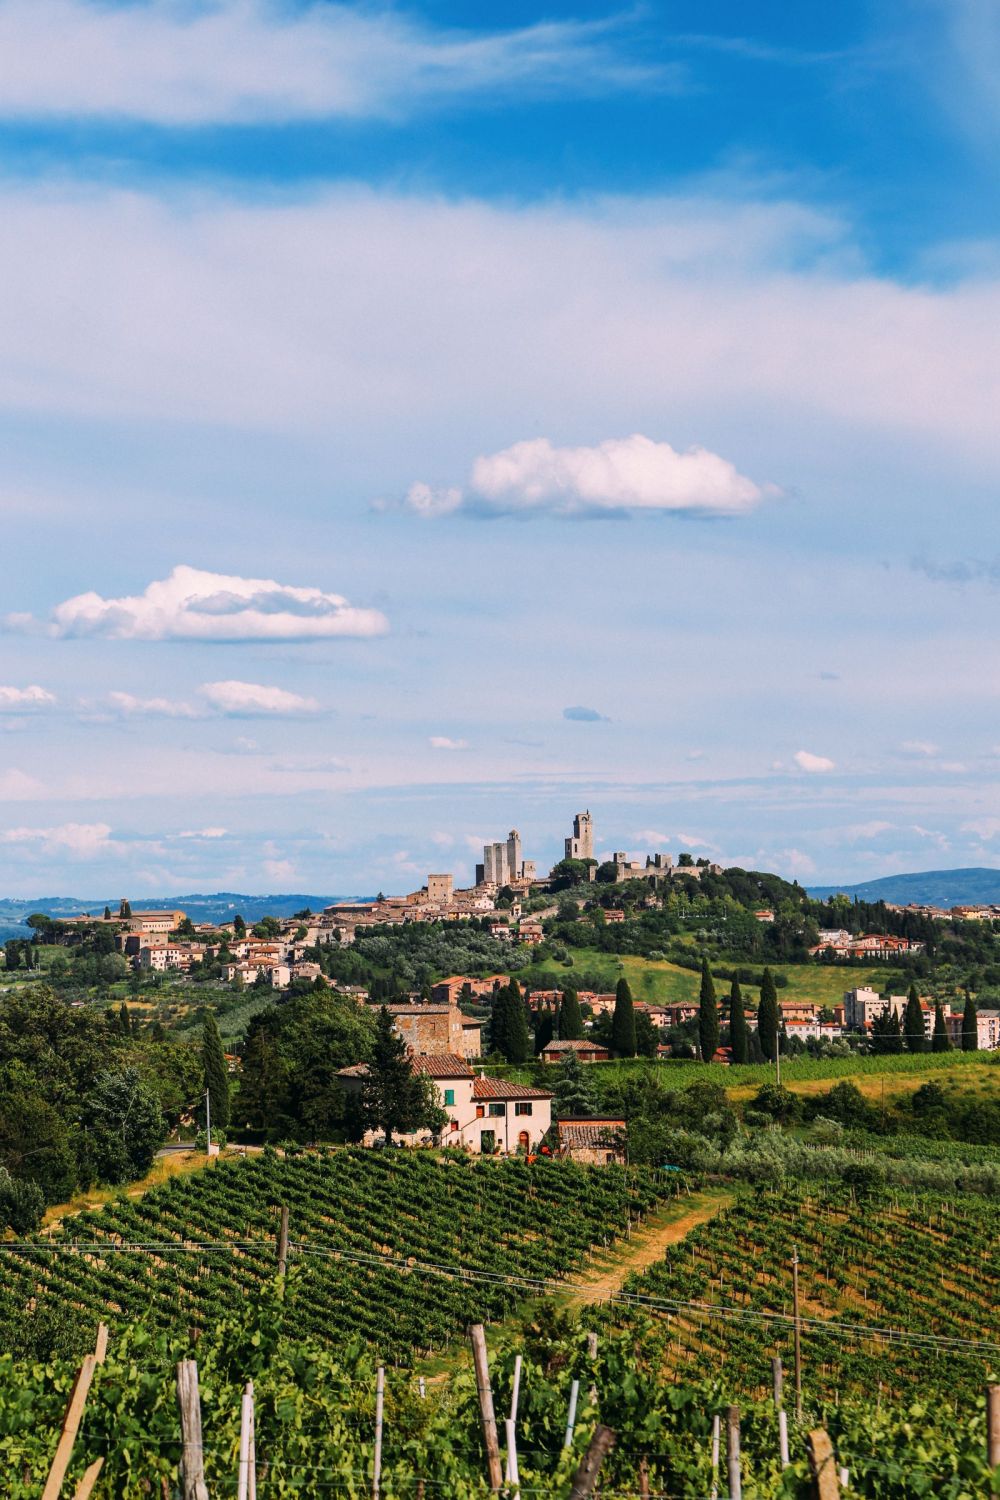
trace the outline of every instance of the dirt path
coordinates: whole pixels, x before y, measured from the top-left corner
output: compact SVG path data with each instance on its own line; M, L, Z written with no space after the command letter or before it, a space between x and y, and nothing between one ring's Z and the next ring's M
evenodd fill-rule
M722 1190L711 1190L692 1194L681 1202L674 1202L648 1219L641 1229L634 1231L631 1240L617 1246L611 1257L574 1285L572 1296L575 1301L590 1303L606 1300L620 1290L624 1282L631 1274L642 1271L661 1261L666 1248L683 1240L690 1231L720 1213L734 1201L734 1193Z

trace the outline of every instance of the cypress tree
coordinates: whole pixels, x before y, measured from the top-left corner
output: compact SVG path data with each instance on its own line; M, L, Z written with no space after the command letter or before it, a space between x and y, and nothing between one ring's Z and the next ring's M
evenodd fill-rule
M501 989L494 1001L490 1032L491 1050L501 1052L508 1062L519 1064L527 1061L532 1052L525 1008L516 980Z
M922 1052L925 1048L925 1034L923 1016L915 984L910 984L903 1026L903 1030L907 1049L912 1053Z
M937 1052L946 1052L952 1049L951 1041L946 1026L942 1005L939 1001L935 1007L935 1021L932 1039L932 1051Z
M749 1043L743 999L738 979L734 978L731 987L729 1009L730 1039L733 1064L744 1064L749 1062Z
M757 1029L760 1046L766 1060L773 1062L777 1056L779 1023L777 993L770 967L765 967L762 977Z
M583 1019L576 990L571 988L563 992L558 1017L558 1037L563 1040L581 1040L584 1036Z
M130 904L128 900L123 898L120 903L119 918L120 920L130 919L132 914Z
M977 1008L970 991L967 990L962 1023L962 1051L977 1051L979 1046L978 1039Z
M222 1130L228 1126L230 1119L230 1096L229 1079L220 1034L214 1015L209 1012L204 1018L202 1040L202 1054L204 1086L209 1095L212 1127Z
M539 1011L534 1037L534 1051L536 1056L540 1055L549 1042L554 1039L556 1015L551 1008L546 1007L544 1011Z
M719 1039L719 1026L716 993L707 958L703 956L701 974L698 1026L700 1056L703 1062L712 1062L718 1047Z
M387 1006L382 1005L376 1018L375 1039L367 1076L362 1087L361 1112L364 1124L383 1131L386 1143L390 1145L393 1132L410 1133L424 1123L428 1104L426 1088L421 1077L413 1072L406 1043L396 1030Z
M123 1035L129 1035L131 1031L131 1021L126 1001L122 1001L119 1011L119 1028Z
M635 1019L632 994L627 980L623 976L618 982L616 989L616 1001L612 1019L611 1038L612 1050L620 1057L635 1057L637 1050Z

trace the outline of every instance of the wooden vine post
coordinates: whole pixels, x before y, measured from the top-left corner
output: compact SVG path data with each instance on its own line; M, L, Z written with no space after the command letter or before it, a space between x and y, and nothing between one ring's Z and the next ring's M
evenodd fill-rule
M68 1401L56 1450L42 1495L42 1500L58 1500L71 1458L75 1440L81 1424L84 1408L97 1366L105 1361L108 1333L107 1326L101 1322L98 1328L97 1340L94 1353L85 1356L78 1372ZM97 1460L96 1465L91 1465L78 1488L83 1490L84 1498L89 1494L102 1466L103 1460Z
M740 1427L740 1412L738 1406L731 1405L727 1407L726 1420L727 1471L730 1500L742 1500L741 1440Z
M490 1489L496 1493L501 1489L502 1477L497 1430L489 1372L485 1332L482 1323L470 1326L469 1335L472 1349L481 1419L487 1456Z
M283 1297L287 1269L289 1234L289 1211L286 1205L280 1208L280 1220L277 1247L277 1271L281 1298Z
M183 1500L209 1500L204 1474L204 1458L197 1364L191 1359L177 1363L177 1392L181 1423Z
M986 1388L987 1436L987 1456L989 1467L994 1468L1000 1465L1000 1385L993 1384Z
M616 1434L612 1429L599 1424L595 1429L593 1437L574 1478L570 1493L569 1500L585 1500L593 1491L601 1467L605 1458L615 1444Z
M841 1491L838 1470L831 1440L825 1429L819 1428L809 1433L807 1440L810 1467L814 1482L816 1500L839 1500Z
M796 1405L796 1421L802 1422L802 1374L801 1351L801 1326L798 1271L799 1261L797 1245L793 1249L792 1269L793 1285L794 1338L794 1362Z

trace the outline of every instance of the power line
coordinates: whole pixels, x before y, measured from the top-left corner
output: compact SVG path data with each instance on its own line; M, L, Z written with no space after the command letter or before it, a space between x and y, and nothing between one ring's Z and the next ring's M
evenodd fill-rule
M533 1278L446 1264L374 1255L336 1247L315 1246L291 1241L288 1248L307 1258L339 1260L406 1275L426 1275L474 1284L514 1287L533 1294L555 1295L574 1292L586 1295L594 1290L589 1285L548 1278ZM249 1240L144 1242L0 1242L0 1252L30 1256L37 1253L103 1256L122 1254L186 1254L240 1250L274 1250L274 1240L258 1238ZM857 1340L878 1339L888 1343L988 1354L1000 1354L1000 1343L951 1335L924 1334L870 1324L849 1323L840 1319L801 1318L802 1328ZM617 1290L601 1300L611 1305L663 1313L696 1315L708 1319L750 1320L781 1327L795 1327L793 1315L723 1304L650 1297Z

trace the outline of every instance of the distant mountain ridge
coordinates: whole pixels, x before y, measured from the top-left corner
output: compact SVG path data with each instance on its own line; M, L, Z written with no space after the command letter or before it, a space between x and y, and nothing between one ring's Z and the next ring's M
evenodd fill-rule
M370 899L358 896L322 895L303 893L257 895L233 892L220 892L211 894L129 897L135 909L179 909L185 911L193 922L216 922L230 919L237 911L248 922L258 921L264 916L287 917L307 907L315 912L336 901ZM121 894L111 898L82 899L73 897L0 898L0 939L25 934L24 921L31 913L41 912L58 919L88 913L101 916L106 905L116 914L121 900Z
M904 873L855 884L808 887L809 894L816 899L825 899L838 893L872 902L883 901L893 904L906 905L911 903L944 907L1000 903L1000 868L975 867L959 869Z

